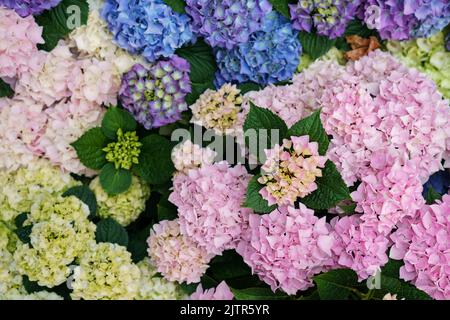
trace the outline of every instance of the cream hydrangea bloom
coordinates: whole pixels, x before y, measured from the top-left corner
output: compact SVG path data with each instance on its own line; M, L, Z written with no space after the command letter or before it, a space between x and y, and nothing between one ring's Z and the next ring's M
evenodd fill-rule
M73 299L96 300L100 300L108 299L112 300L127 299L134 299L137 295L139 289L140 271L138 267L132 263L131 254L122 246L110 243L99 243L97 244L91 244L89 248L79 260L79 264L74 270L73 282L70 284L74 292L70 295Z
M180 287L177 283L168 281L161 277L156 276L157 272L156 268L152 265L149 258L146 258L137 264L141 272L140 285L138 294L136 298L138 300L183 300L186 296Z
M217 153L211 149L207 147L203 148L198 145L193 143L189 140L187 140L184 142L179 144L173 148L171 156L172 161L177 171L182 172L187 174L190 169L194 169L206 164L212 164Z
M0 220L7 221L12 221L16 216L22 212L29 212L33 203L35 203L41 196L47 194L54 195L61 194L70 187L80 184L72 178L69 173L64 173L58 168L52 166L47 160L36 160L30 162L28 167L20 168L14 171L0 171Z
M113 196L106 193L101 186L99 178L97 177L90 183L90 187L96 196L98 207L98 215L102 218L112 218L122 225L126 226L137 219L141 213L145 208L145 204L150 195L150 188L146 183L133 175L131 184L127 191Z

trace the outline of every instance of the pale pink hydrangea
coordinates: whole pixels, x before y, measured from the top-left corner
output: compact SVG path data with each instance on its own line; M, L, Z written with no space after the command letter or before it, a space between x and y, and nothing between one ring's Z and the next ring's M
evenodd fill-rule
M190 169L194 169L199 167L213 163L217 153L211 149L207 147L203 148L198 145L193 143L189 140L185 140L187 141L181 143L174 147L171 154L171 158L176 170L183 173L187 174Z
M356 272L360 281L375 275L377 271L388 262L387 250L390 244L389 238L380 233L372 226L363 222L358 214L340 218L338 217L333 218L330 223L333 229L333 233L335 240L332 249L338 267L350 268Z
M187 299L189 300L231 300L235 297L234 296L230 289L224 280L215 288L212 288L204 290L201 284L197 287L196 291Z
M92 170L87 168L79 161L75 149L70 145L91 128L100 126L105 110L99 105L83 101L72 102L63 100L51 108L44 110L48 120L46 127L41 136L32 147L34 152L48 159L55 165L60 166L64 171L92 176L96 173Z
M360 219L367 224L373 225L380 234L388 235L395 226L405 218L414 216L416 212L424 205L424 200L422 194L423 189L422 184L417 175L417 167L412 161L403 159L394 158L383 151L372 156L371 166L374 172L369 173L361 178L361 182L356 191L352 193L352 199L357 202L356 212L364 213Z
M39 68L41 52L38 51L37 44L45 43L42 37L42 27L38 26L31 15L25 18L20 17L15 11L0 7L0 78L15 78L25 72L33 71Z
M293 205L298 198L303 198L317 189L316 178L322 176L322 168L324 168L327 157L318 155L318 142L310 142L308 135L299 137L293 136L288 139L283 139L283 143L281 146L277 144L274 148L265 150L267 159L262 167L262 175L257 181L265 186L259 191L263 198L267 200L269 205L277 204L280 205Z
M251 209L242 207L245 197L247 186L251 177L243 166L239 164L232 167L225 161L209 165L205 165L197 169L192 169L186 174L179 174L174 177L173 186L173 191L169 197L170 201L178 207L179 221L182 233L194 241L209 253L220 254L225 250L234 248L241 239L243 231L247 228L248 220Z
M172 281L191 283L199 282L201 277L208 268L208 264L213 256L207 253L206 250L200 247L188 237L181 234L178 219L172 221L164 220L153 226L148 239L148 252L152 264L156 267L158 272L162 274L167 280Z
M332 251L335 241L331 233L331 229L324 217L320 219L314 215L314 211L300 204L298 209L291 207L280 207L269 214L264 215L250 214L248 235L238 246L237 251L251 268L253 273L257 275L275 291L280 288L288 294L294 294L299 290L304 290L313 286L312 277L317 274L327 270L334 265Z
M406 219L403 223L399 224L397 231L390 236L394 243L391 248L390 257L394 259L401 259L406 263L400 269L400 278L412 282L415 286L429 294L433 299L446 300L450 299L450 258L449 254L450 250L450 195L444 195L441 201L431 205L425 205L414 217Z
M13 99L0 98L0 169L14 170L23 165L26 165L36 157L29 146L34 146L43 134L45 130L47 119L43 111L43 105L37 103L31 99L17 97Z

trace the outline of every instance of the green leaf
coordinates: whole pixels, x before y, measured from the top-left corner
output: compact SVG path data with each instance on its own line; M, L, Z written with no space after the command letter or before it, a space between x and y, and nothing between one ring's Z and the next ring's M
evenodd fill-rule
M155 134L152 134L141 140L142 146L138 164L133 166L133 170L149 184L162 184L170 180L175 169L171 157L172 144L165 138Z
M27 293L30 294L48 289L47 287L41 286L39 285L37 281L33 281L29 280L29 277L25 275L23 275L22 278L22 283Z
M10 86L10 85L5 82L0 78L0 98L6 97L11 98L14 94L14 92Z
M133 262L137 263L147 257L147 250L148 246L147 242L150 232L150 226L147 226L138 232L130 233L129 242L127 249L131 254Z
M114 243L127 247L128 245L128 235L124 227L122 226L112 218L109 218L101 220L97 223L97 227L95 235L97 243L103 242Z
M246 143L249 151L258 158L259 161L263 162L263 149L273 148L274 144L279 144L286 135L287 131L287 127L284 121L270 110L258 107L251 102L250 103L250 110L244 124L244 131L246 135ZM252 141L251 136L247 136L253 132L250 130L254 130L257 137L256 141ZM271 141L274 137L275 141Z
M350 193L348 188L336 168L335 164L329 160L328 160L325 165L324 169L322 169L322 177L317 178L316 183L319 188L309 195L299 200L309 208L316 210L324 210L333 207L342 200L350 199Z
M314 60L320 57L325 54L335 45L336 41L335 39L329 39L328 37L302 31L298 34L301 42L304 54L307 54Z
M251 91L257 91L261 90L261 86L258 84L251 82L246 82L244 83L238 84L237 87L241 92L240 92L242 95L247 93Z
M79 185L81 186L76 186L69 189L63 193L62 197L74 196L86 204L89 208L90 213L90 217L91 219L95 217L97 212L97 202L95 194L93 192L88 186L84 185Z
M375 29L369 29L366 24L365 24L361 21L357 19L351 21L347 24L344 36L357 35L364 38L368 38L371 36L375 36L377 33Z
M213 83L214 78L217 67L213 53L212 48L206 44L203 40L199 39L195 44L181 48L176 50L176 54L189 62L190 66L190 78L192 85L192 91L186 98L186 100L189 105L194 103L203 92L207 89L214 89L215 87Z
M256 213L269 213L276 209L276 205L269 206L267 201L261 196L259 192L264 186L257 181L261 174L252 177L248 185L246 194L246 198L244 203L244 207L252 208Z
M320 117L320 110L315 112L309 116L299 121L292 126L288 131L287 136L298 136L309 135L310 141L314 141L318 142L319 146L319 155L325 155L329 145L329 140L325 130L324 129Z
M117 107L113 107L108 109L102 121L102 125L101 127L104 134L108 138L113 140L117 139L117 132L120 127L124 132L132 131L136 130L136 122L132 115L124 110Z
M165 4L166 4L171 7L174 11L181 14L185 13L185 8L186 4L184 0L163 0Z
M161 199L157 206L158 221L167 220L173 220L178 217L177 216L178 214L177 207L166 199L167 198L162 198L164 199Z
M47 51L51 51L57 45L58 41L64 38L73 30L87 23L89 8L88 4L86 0L63 0L55 7L48 11L44 11L41 15L35 17L37 24L43 27L43 37L45 41L45 44L39 45L39 48Z
M321 300L344 300L348 298L354 289L355 286L358 286L358 279L356 274L353 270L347 269L337 269L315 276L313 281L316 283L319 296L320 296Z
M230 288L236 300L285 300L290 299L288 295L282 292L278 292L274 293L271 289L267 288L262 288L257 287L253 288L239 289Z
M269 0L275 10L279 12L283 15L288 18L290 18L290 13L288 5L290 3L295 3L298 1L286 0Z
M22 242L26 244L31 242L30 236L31 234L32 229L32 225L25 226L23 225L26 220L27 220L28 214L29 213L20 213L15 219L15 224L16 228L15 232L17 236Z
M126 191L130 187L132 180L132 175L130 171L121 168L116 170L115 165L111 163L107 163L102 169L99 176L100 182L104 190L110 195L114 195L119 194Z
M430 185L427 191L425 198L427 204L430 205L436 202L436 200L440 200L442 199L442 195L436 191L435 192L434 188Z
M397 299L416 300L432 300L430 296L421 290L412 285L401 280L386 276L381 273L381 289L384 295L386 293L397 294Z
M99 170L106 164L105 153L102 149L107 146L110 141L102 132L101 128L97 127L91 129L86 132L77 140L71 144L75 148L78 157L83 164L87 167L95 170Z
M242 256L238 255L235 250L225 250L221 256L217 256L212 259L209 264L210 266L206 272L213 277L219 283L224 280L227 280L246 277L247 276L251 276L252 273L250 268L243 260Z

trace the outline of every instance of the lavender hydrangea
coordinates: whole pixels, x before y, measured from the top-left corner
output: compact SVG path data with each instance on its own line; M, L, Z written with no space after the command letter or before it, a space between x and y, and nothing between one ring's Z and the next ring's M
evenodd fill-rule
M150 62L156 61L160 57L170 57L177 48L196 39L192 32L189 25L190 19L187 15L174 12L171 8L160 0L136 0L132 1L124 0L106 0L102 12L102 17L105 19L117 45L133 54L141 54Z
M204 37L207 43L214 47L219 47L231 49L240 43L247 42L250 35L261 28L263 17L272 10L272 6L268 0L186 0L186 11L193 19L192 27L193 31Z
M35 15L39 14L44 11L52 8L58 5L62 0L0 0L0 5L14 10L22 17L26 17L30 15Z
M347 23L355 17L358 8L362 0L302 0L298 3L289 5L291 17L295 29L302 31L310 32L316 30L318 34L326 36L333 39L342 36L345 31Z
M363 10L360 13L360 17L364 19L369 28L377 29L383 39L404 40L421 37L429 37L441 30L450 22L450 1L446 0L414 0L396 1L374 0L366 0Z
M293 29L289 21L278 13L273 11L264 18L262 29L250 35L248 42L240 44L232 50L227 50L220 48L215 50L215 55L219 70L216 73L215 84L217 88L221 87L224 83L240 83L250 81L263 85L286 80L291 78L299 63L302 50L301 44L298 38L298 32Z
M184 97L191 92L191 86L189 78L189 73L190 67L188 62L182 58L175 55L168 60L161 60L149 68L147 68L140 64L134 65L131 70L124 75L119 93L121 101L124 107L134 115L135 119L147 129L157 128L176 121L181 118L181 112L187 110L188 107Z
M445 47L447 51L450 51L450 33L448 33L445 38Z

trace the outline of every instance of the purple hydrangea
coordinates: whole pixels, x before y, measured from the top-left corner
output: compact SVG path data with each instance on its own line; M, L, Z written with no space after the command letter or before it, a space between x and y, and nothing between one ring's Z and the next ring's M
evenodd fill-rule
M424 37L429 37L441 30L450 22L450 0L412 0L396 1L374 0L366 0L361 16L369 27L378 30L383 39L405 40L413 38Z
M218 47L231 49L237 45L248 41L249 35L261 28L264 16L272 10L272 6L268 0L186 0L186 11L193 19L192 27L193 31L204 37L207 43L214 47Z
M450 52L450 32L446 35L445 40L445 46L446 50Z
M187 94L191 92L191 86L189 78L190 64L185 60L175 55L168 60L161 60L149 68L147 68L140 64L134 65L131 70L124 75L119 93L123 107L132 113L137 121L143 125L146 129L150 129L160 127L175 122L181 118L181 112L185 111L188 107L185 98Z
M341 36L344 34L347 23L354 18L361 3L361 0L302 0L295 4L290 4L290 13L294 28L301 31L311 32L315 30L318 34L326 36L333 39Z
M58 5L62 0L0 0L0 5L14 10L22 17L26 17L30 15L37 15L41 13L46 10L50 9Z
M114 41L122 48L133 54L142 54L148 61L153 62L162 57L169 57L179 48L185 44L195 40L194 36L189 26L190 19L187 15L174 12L171 8L160 0L106 0L101 14L106 21L114 37Z
M248 42L240 44L232 50L228 50L220 48L215 50L215 54L218 67L218 71L216 72L215 85L219 88L225 83L240 83L249 81L264 85L290 79L295 71L299 63L302 50L301 44L298 38L298 32L293 29L288 19L273 11L266 16L261 30L250 35Z

